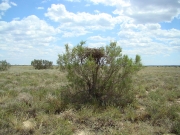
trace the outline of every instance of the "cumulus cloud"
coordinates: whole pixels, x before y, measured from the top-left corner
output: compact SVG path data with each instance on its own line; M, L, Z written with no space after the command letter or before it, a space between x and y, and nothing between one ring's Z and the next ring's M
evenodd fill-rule
M87 34L87 33L91 33L84 28L85 27L79 26L75 26L77 27L71 26L66 27L68 28L64 28L61 26L58 28L62 30L61 31L62 37L76 37Z
M128 9L139 6L139 12L141 6L146 6L146 4L151 4L152 6L160 4L161 2L158 3L154 1L147 3L141 3L137 1L129 1L125 2L122 0L119 1L111 0L111 7L118 4L122 3L121 7L123 6L124 10L123 13L118 16L113 17L112 15L105 13L92 14L85 12L81 12L75 13L67 11L64 5L60 4L52 4L45 15L47 17L56 22L60 24L58 28L60 30L64 37L74 37L87 34L92 32L95 30L110 30L114 29L117 24L121 27L117 35L116 39L120 45L124 48L126 52L134 54L159 54L167 55L167 54L177 50L179 50L180 46L178 46L178 41L180 37L179 35L180 31L175 29L167 30L161 30L161 26L158 22L154 21L148 21L148 23L134 23L137 18L129 17L131 15L127 15ZM92 36L88 38L89 46L101 46L106 44L110 41L114 41L114 38L108 37L103 37L98 35L96 36ZM110 1L104 0L99 0L95 1L91 0L95 4L108 4ZM164 5L160 5L160 7L169 6L165 4ZM147 11L151 11L151 5L149 10L147 7ZM154 7L154 13L156 10L157 7ZM147 16L152 17L151 14ZM168 0L165 2L168 3ZM127 16L126 18L125 13ZM131 50L128 49L131 48Z
M180 37L180 30L174 29L166 30L162 30L160 25L158 24L124 24L122 25L121 26L121 31L119 31L118 35L120 40L118 41L120 45L124 48L129 55L129 53L134 54L152 55L159 54L166 55L172 53L172 52L180 50L180 44L178 44ZM130 47L130 51L129 49Z
M2 2L0 5L0 9L1 11L5 11L9 9L11 7L9 3L5 2Z
M91 36L87 38L87 42L88 40L87 45L87 46L91 48L98 48L104 46L105 46L111 42L112 40L112 42L116 40L115 39L114 37L106 36L108 37L104 36L96 35L98 36Z
M0 51L8 52L6 53L10 56L8 57L19 57L26 58L31 56L32 57L36 58L38 55L42 57L44 55L50 56L53 55L57 55L57 46L53 46L53 44L56 40L55 36L57 32L55 28L47 24L44 20L40 20L37 16L33 15L32 15L20 20L14 20L10 22L0 21ZM53 54L51 50L55 50Z
M19 21L18 20L14 20L10 22L6 22L2 21L0 23L0 31L4 31L3 32L0 38L7 37L11 39L14 39L14 41L18 41L19 42L23 41L27 39L27 40L31 41L31 44L33 39L45 41L40 43L45 45L45 43L50 41L53 40L52 36L49 35L53 35L55 32L54 28L53 27L48 25L45 21L41 20L36 16L34 15L32 15L25 18ZM8 34L9 34L9 36L5 35ZM2 41L6 42L5 40ZM3 34L4 32L4 36ZM35 42L37 41L33 41Z
M80 27L83 32L81 30L80 33L88 33L88 31L95 30L105 30L112 29L114 28L116 24L118 24L123 21L124 18L120 17L114 17L109 14L106 13L92 14L85 12L81 12L75 13L67 11L64 5L60 4L52 4L50 8L49 7L47 13L45 13L45 16L50 18L52 20L59 23L60 25L60 29L64 30L64 31L68 30L66 29L74 31L72 30ZM79 32L80 31L76 32L79 33Z
M174 17L178 17L180 13L180 4L179 0L152 0L148 1L136 0L113 0L88 0L91 2L95 4L103 4L107 6L115 6L117 9L113 12L114 14L125 15L130 17L133 18L135 23L140 23L144 24L149 23L170 22Z
M115 7L115 10L110 13L103 13L100 9L89 12L74 12L68 11L64 5L60 4L52 4L44 15L51 20L47 22L38 18L37 16L33 15L28 16L22 19L18 18L14 18L11 22L0 21L0 55L2 59L5 54L11 58L29 58L29 60L36 58L38 59L47 58L57 59L57 54L62 52L64 47L56 45L56 41L60 38L67 37L62 40L72 40L68 37L76 37L89 34L91 36L87 38L87 46L92 47L99 47L107 45L111 41L117 41L119 45L123 48L123 52L129 55L139 54L142 55L161 55L165 56L178 51L180 52L180 30L174 29L165 30L161 28L160 22L164 22L171 21L175 17L180 17L180 1L176 0L153 0L149 1L135 0L86 0L86 6L101 4ZM17 4L7 0L3 0L0 4L0 19L5 13L5 12L13 6L17 6ZM57 24L55 28L47 23L51 23L52 22ZM71 2L78 2L82 0L65 0ZM51 1L49 0L42 0L43 3ZM44 9L44 7L37 7L37 9ZM106 33L106 31L110 31L110 33ZM113 36L109 34L113 32Z
M0 20L5 13L5 11L6 11L11 8L11 5L16 6L17 6L17 4L13 2L9 2L9 0L2 0L2 3L0 3Z
M96 36L92 36L87 39L89 48L90 47L99 47L107 45L111 41L116 41L117 39L118 45L120 45L121 46L123 50L123 54L126 54L134 56L134 55L139 54L143 57L148 56L154 56L156 55L167 56L175 52L180 52L180 30L174 29L166 30L162 30L160 24L156 23L157 24L142 24L122 23L121 26L120 30L118 33L118 37L115 38L107 36L99 36L101 35Z

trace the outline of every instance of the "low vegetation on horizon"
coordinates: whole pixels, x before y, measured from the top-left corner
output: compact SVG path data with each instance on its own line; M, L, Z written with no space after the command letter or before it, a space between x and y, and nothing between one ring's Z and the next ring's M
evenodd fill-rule
M6 60L1 60L0 63L0 71L5 71L9 69L11 65L10 66L10 62L9 64Z
M33 134L38 135L44 134L49 135L106 135L110 134L127 135L139 135L180 134L180 67L142 67L140 55L136 55L135 59L131 59L126 55L121 55L122 49L116 45L116 42L109 43L111 44L103 48L95 49L84 47L85 42L81 41L76 47L70 49L67 44L65 54L58 56L58 61L59 68L52 68L52 62L43 60L36 60L32 61L31 66L13 66L0 72L0 134L12 135L29 135ZM45 65L41 66L42 62ZM35 70L37 69L44 69L42 70Z

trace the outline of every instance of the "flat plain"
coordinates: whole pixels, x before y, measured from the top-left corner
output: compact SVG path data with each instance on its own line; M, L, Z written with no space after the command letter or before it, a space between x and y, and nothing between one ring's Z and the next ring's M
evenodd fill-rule
M7 71L0 72L0 134L5 135L28 135L32 134L39 135L82 135L107 135L111 134L122 135L143 135L180 134L180 67L144 67L137 75L133 77L133 88L136 94L136 101L124 108L118 107L108 106L104 108L102 107L87 105L82 106L78 109L74 108L71 104L65 106L61 101L61 86L65 86L68 82L66 78L66 73L60 72L57 68L44 70L36 70L30 66L13 66Z

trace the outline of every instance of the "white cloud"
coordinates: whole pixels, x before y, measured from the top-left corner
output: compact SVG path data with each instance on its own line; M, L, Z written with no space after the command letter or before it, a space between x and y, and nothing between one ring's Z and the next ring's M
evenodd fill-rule
M19 20L14 20L8 23L3 21L0 22L0 31L4 32L1 34L1 38L5 40L0 40L8 43L9 40L14 42L21 43L21 42L24 43L24 41L32 41L28 43L31 44L33 43L34 41L37 46L39 44L44 45L50 41L53 41L53 36L56 32L54 28L53 27L48 25L45 21L41 20L37 17L34 15L30 15L32 16L28 16L28 17L18 21ZM42 42L37 42L39 40Z
M52 0L42 0L42 3L46 3Z
M23 19L17 18L12 19L10 22L0 21L0 52L4 52L0 56L5 59L7 59L3 57L7 56L12 59L17 58L28 58L31 60L34 58L50 58L57 59L57 54L63 52L64 47L56 45L56 41L60 39L63 43L66 40L73 41L78 40L78 36L87 35L91 35L90 37L82 36L87 38L87 46L92 47L99 47L107 45L111 41L118 41L118 43L122 48L124 53L132 55L136 54L145 55L161 55L165 56L175 52L180 52L180 30L174 29L165 30L161 29L160 21L161 22L171 21L174 17L180 17L180 1L176 0L153 0L149 1L135 0L85 0L84 6L92 6L96 4L103 4L107 9L109 5L116 9L110 14L108 9L106 14L102 12L101 8L93 8L92 12L76 12L68 11L64 5L60 4L52 4L44 15L51 20L47 22L38 18L37 16L33 15L28 16ZM0 19L5 13L5 12L17 4L8 0L3 0L0 4ZM57 29L49 25L52 20L54 25L56 22ZM82 0L65 0L63 1L75 2L79 2ZM43 0L42 3L49 2L51 0ZM44 7L35 7L38 9L44 9ZM71 40L71 37L76 37ZM106 33L107 30L110 33Z
M134 22L139 23L144 23L142 24L149 23L170 22L174 17L178 17L180 14L180 4L179 0L143 0L145 1L139 0L88 0L91 2L95 4L102 4L108 6L115 6L117 9L113 12L114 14L125 15L130 17L134 19Z
M95 4L103 4L107 6L117 6L121 5L123 7L129 6L130 4L129 0L124 1L126 0L87 0Z
M87 33L91 33L84 28L85 27L79 26L73 27L69 26L68 28L63 29L63 27L61 26L58 28L62 30L61 31L62 37L76 37L87 34Z
M10 2L11 5L16 6L17 6L17 4L13 2Z
M65 1L74 2L80 2L80 0L67 0Z
M43 7L37 7L37 9L41 10L45 8Z
M55 22L60 23L59 29L63 35L63 37L74 37L86 34L95 30L109 30L114 29L117 24L121 25L120 26L120 30L118 34L118 38L116 39L120 45L124 48L127 53L134 54L152 54L150 55L159 54L166 55L173 52L173 51L180 50L180 46L178 46L178 42L180 38L180 31L175 29L167 30L162 30L160 24L156 23L147 23L143 24L141 23L137 24L133 22L134 18L130 18L123 15L121 15L114 17L109 14L103 13L93 14L82 12L75 13L67 11L64 5L60 4L52 4L48 11L45 15ZM114 39L110 37L103 37L99 35L88 37L88 41L90 41L89 46L94 47L100 46L104 45L110 41L114 41ZM100 0L95 2L98 4L101 2L109 2L105 0ZM129 8L128 3L124 4L124 8ZM113 7L113 2L111 1ZM128 49L131 48L131 50Z
M98 14L101 12L98 10L94 10L95 13Z
M121 30L118 34L120 40L118 41L120 45L124 48L125 48L125 52L129 54L136 54L149 55L153 55L158 54L167 55L173 52L180 50L180 46L179 42L180 36L180 30L174 29L166 30L162 30L160 25L158 24L146 24L144 25L140 24L134 25L136 24L125 24L121 25ZM130 47L130 51L129 49Z
M88 41L103 42L106 42L104 43L116 40L112 37L104 37L97 35L99 36L92 36L88 38Z
M0 21L0 51L2 50L7 53L6 57L13 58L17 58L15 57L21 58L34 57L34 58L38 57L49 56L50 57L56 55L57 58L57 55L58 47L53 45L56 40L55 35L56 37L57 32L56 29L49 25L43 20L40 20L37 16L33 15L32 15L20 20L14 20L10 22ZM54 54L52 51L50 50L54 50Z
M169 44L172 46L179 47L180 50L180 39L176 39L178 40L172 41L171 40Z
M108 37L97 35L99 36L91 36L88 38L87 39L87 46L91 48L99 48L105 46L111 42L115 41L116 40L112 37L106 36Z
M11 6L10 7L9 3L5 2L2 2L0 5L0 10L3 11L4 11L8 10Z
M144 25L142 24L136 24L130 23L124 22L126 23L121 24L121 29L126 30L135 30L139 31L144 30L157 30L161 28L160 24L156 23L157 24L153 23L155 24L149 23Z
M75 13L67 11L64 5L60 4L52 4L50 8L49 7L47 13L45 13L45 16L56 22L60 23L60 29L65 31L66 30L73 30L73 28L76 29L77 27L81 27L85 31L84 34L86 34L89 30L89 32L93 30L102 30L102 31L114 28L116 24L118 24L127 19L121 16L117 17L110 16L112 15L106 13L92 14L85 12L81 12ZM80 31L76 32L79 33L79 32Z
M0 19L1 19L3 15L4 17L5 12L12 7L11 6L11 5L16 6L17 6L17 4L13 2L9 2L9 0L2 0L2 3L0 3Z

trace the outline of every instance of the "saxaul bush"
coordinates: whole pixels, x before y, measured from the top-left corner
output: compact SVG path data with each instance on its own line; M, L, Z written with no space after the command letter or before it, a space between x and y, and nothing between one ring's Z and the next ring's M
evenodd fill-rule
M1 62L0 60L0 71L5 71L9 69L10 67L10 62L9 64L6 60L2 60Z
M53 68L53 62L46 60L39 60L33 59L35 60L31 61L31 65L36 69L40 69L38 70L43 69L49 69Z
M117 45L117 42L112 42L105 47L95 48L89 48L84 46L85 41L81 41L78 45L73 48L69 48L68 44L65 45L66 50L64 54L58 55L57 63L61 71L67 71L67 77L69 84L63 88L62 95L62 99L68 102L81 104L88 103L95 103L102 106L113 105L122 107L133 102L135 98L132 86L132 77L136 72L140 70L142 66L141 61L141 57L137 54L134 60L130 58L126 55L122 55L122 51L121 47Z

